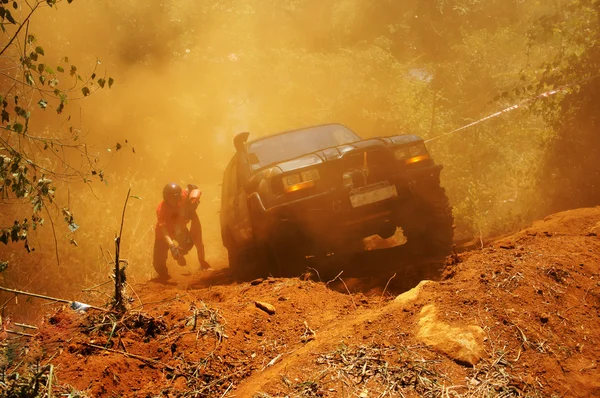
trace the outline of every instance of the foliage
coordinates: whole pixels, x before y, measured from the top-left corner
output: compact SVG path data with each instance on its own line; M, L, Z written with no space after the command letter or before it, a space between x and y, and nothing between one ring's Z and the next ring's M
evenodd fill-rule
M544 65L544 70L539 87L569 87L569 93L560 97L541 100L536 109L558 133L548 153L546 171L550 177L547 183L547 188L553 198L553 210L582 206L597 205L600 198L600 186L592 182L600 179L600 165L598 161L600 154L600 137L597 132L600 121L598 106L600 98L600 0L571 0L541 16L530 32L532 45L545 45L549 42L554 41L559 43L555 58Z
M48 205L58 206L55 193L57 182L78 181L89 183L93 175L103 180L103 172L99 165L100 157L89 152L79 130L71 122L71 116L67 116L63 122L68 126L66 132L52 131L42 123L48 112L54 112L57 119L62 117L69 102L88 96L99 89L110 88L114 83L113 78L97 75L98 62L88 78L80 74L77 66L64 57L56 62L47 56L42 44L43 38L36 37L31 26L32 17L47 8L56 8L61 0L38 0L30 2L16 0L0 2L0 14L2 34L8 40L1 50L2 64L0 94L1 119L0 132L0 202L5 204L30 203L30 216L18 219L10 226L3 226L0 230L0 242L5 243L23 241L27 251L33 250L29 240L29 232L44 224L43 210L49 216ZM78 227L70 210L62 206L61 213L70 231L74 232ZM82 160L81 165L74 162L75 156ZM41 123L35 123L35 117L39 117Z

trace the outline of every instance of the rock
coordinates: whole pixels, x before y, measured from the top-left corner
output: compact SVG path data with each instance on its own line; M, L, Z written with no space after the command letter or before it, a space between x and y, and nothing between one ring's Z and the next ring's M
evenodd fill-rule
M458 363L469 366L473 366L477 364L485 353L484 346L485 332L479 327L475 325L451 325L437 319L437 308L433 305L426 305L421 311L419 317L417 338L426 344L431 346L447 355Z
M425 280L420 282L417 286L410 290L398 296L394 300L394 302L400 305L404 306L409 303L415 300L423 288L427 284L432 282Z
M253 280L249 283L254 286L255 286L260 284L264 282L264 279L262 278L258 278Z
M599 222L593 226L589 231L587 235L588 236L598 236L600 233L600 222Z
M276 311L274 306L270 304L269 303L256 301L255 304L258 308L264 311L270 315L276 314L275 313Z

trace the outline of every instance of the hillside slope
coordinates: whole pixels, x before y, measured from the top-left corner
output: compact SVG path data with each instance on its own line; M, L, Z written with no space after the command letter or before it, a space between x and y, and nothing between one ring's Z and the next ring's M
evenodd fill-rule
M234 281L224 269L170 286L148 283L137 286L131 310L124 317L95 311L82 314L65 307L48 317L28 344L21 347L29 360L52 366L54 394L72 389L93 397L128 396L264 396L378 397L383 396L550 396L579 397L600 396L597 362L600 355L600 237L600 208L586 208L555 214L513 235L493 242L487 247L448 258L445 264L413 264L407 268L424 267L426 277L434 278L397 297L388 292L400 292L416 285L399 266L381 264L388 271L395 271L396 278L378 278L365 271L360 277L344 279L344 273L334 281L323 273L308 273L301 278ZM272 315L257 306L257 302L271 304L276 312ZM386 256L373 255L369 270ZM24 365L15 370L16 360L8 371L25 373ZM437 277L430 272L432 268L444 268Z

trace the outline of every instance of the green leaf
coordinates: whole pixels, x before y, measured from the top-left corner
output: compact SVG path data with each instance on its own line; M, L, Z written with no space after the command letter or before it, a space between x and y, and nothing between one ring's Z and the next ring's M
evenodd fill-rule
M13 126L13 130L18 133L22 133L23 131L23 125L19 123L15 123Z
M99 80L98 78L98 83L102 89L103 88L104 88L106 82L105 79L101 78Z
M62 73L64 72L64 68L60 66L56 66L58 67L56 68L58 72Z
M88 96L90 93L90 89L87 87L83 87L81 90L83 95L86 96Z
M36 39L34 35L29 34L27 37L27 41L29 45L30 44L35 43Z
M111 77L109 77L108 84L109 88L111 88L114 82L114 79Z
M40 99L40 101L38 101L38 104L41 109L46 109L47 107L47 101L43 100L45 99Z
M37 69L40 74L44 71L45 67L45 64L41 63L39 65L38 63Z
M45 55L44 52L43 48L41 46L37 46L35 49L35 51L36 53L41 55L43 56Z
M44 85L46 80L46 77L41 75L38 78L41 84Z
M16 1L12 1L14 2L12 4L14 9L18 9L18 5ZM0 271L1 273L1 269Z
M73 77L77 70L77 68L75 65L71 65L70 69L70 73L71 77L72 75Z
M138 196L132 195L130 195L130 197L135 199L142 200L142 198Z
M55 74L55 73L50 67L46 67L45 69L46 73L51 74Z
M77 231L78 228L79 230L79 225L74 222L70 221L72 222L69 222L68 227L71 232L73 232Z
M17 105L14 109L15 113L19 116L24 118L27 119L29 118L29 114L25 109L18 106Z
M5 10L5 14L4 17L12 24L16 24L16 22L14 18L12 16L9 10L7 9L3 9Z
M4 271L8 268L9 263L6 261L1 261L0 264L0 273Z

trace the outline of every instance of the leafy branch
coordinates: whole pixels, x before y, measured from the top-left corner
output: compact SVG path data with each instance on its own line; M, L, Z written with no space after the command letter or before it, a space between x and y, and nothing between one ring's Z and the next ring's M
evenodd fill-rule
M85 77L80 74L77 66L69 62L68 56L61 58L57 66L46 61L46 52L36 36L29 31L31 18L43 8L56 8L62 0L37 0L33 3L19 0L0 2L0 30L9 38L0 53L7 61L8 65L0 74L9 84L4 92L0 92L0 203L12 204L25 203L31 206L31 216L18 218L9 226L0 226L0 242L7 244L11 242L23 242L27 251L33 250L29 240L29 231L45 224L40 212L52 204L61 213L71 233L79 228L69 208L57 205L55 193L61 183L77 181L90 185L93 177L105 182L100 153L91 153L82 138L81 131L70 124L66 133L47 130L35 132L30 132L30 121L37 112L46 112L53 109L60 118L70 101L84 98L99 90L112 87L114 79L105 75L101 76L97 71L99 62L95 63L90 76ZM24 15L21 21L17 18L20 12ZM66 122L70 123L71 117L67 116ZM23 14L21 9L29 9Z

